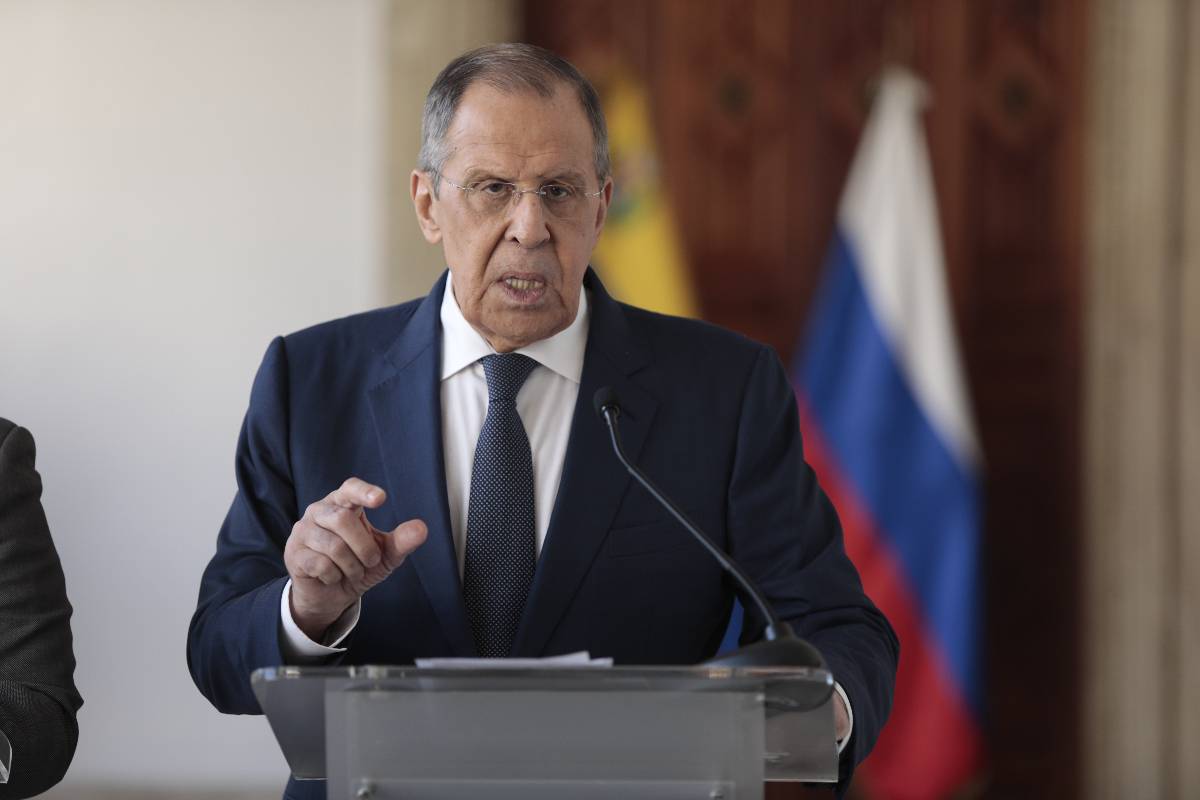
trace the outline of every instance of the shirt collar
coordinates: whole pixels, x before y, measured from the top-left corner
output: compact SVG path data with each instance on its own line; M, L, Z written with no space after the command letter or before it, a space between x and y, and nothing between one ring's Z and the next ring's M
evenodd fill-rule
M563 377L580 384L587 339L589 314L588 290L581 288L579 305L575 319L566 329L546 339L537 341L516 351L529 357ZM440 311L442 330L442 358L441 381L474 364L483 357L496 352L481 334L467 322L454 296L452 279L447 279Z

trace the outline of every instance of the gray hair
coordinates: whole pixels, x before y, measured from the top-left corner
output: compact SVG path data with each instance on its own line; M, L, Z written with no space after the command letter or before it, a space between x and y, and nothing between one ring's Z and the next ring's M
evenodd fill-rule
M448 64L437 77L427 95L422 118L422 142L418 158L418 169L439 174L449 154L446 148L445 137L464 93L474 81L482 81L502 92L532 91L545 98L552 97L559 83L564 83L574 89L592 128L594 144L594 169L601 184L611 173L606 123L596 90L574 65L546 49L525 43L500 43L486 45L463 54Z

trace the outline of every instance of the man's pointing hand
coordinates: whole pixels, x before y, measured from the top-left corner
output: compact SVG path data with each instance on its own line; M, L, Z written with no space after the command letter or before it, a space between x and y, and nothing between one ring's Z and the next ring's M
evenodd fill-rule
M320 642L328 628L368 590L382 581L404 562L405 558L425 541L428 531L424 522L415 519L402 523L390 532L379 531L368 520L363 509L380 507L387 495L381 488L352 477L323 499L308 506L303 517L294 526L285 547L284 562L291 579L291 612L296 625L313 641Z

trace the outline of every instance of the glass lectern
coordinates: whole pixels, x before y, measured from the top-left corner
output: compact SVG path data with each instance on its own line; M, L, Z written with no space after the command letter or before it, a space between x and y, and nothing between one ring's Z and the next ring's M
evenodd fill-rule
M640 667L429 669L369 666L342 668L277 667L255 671L253 687L294 776L301 779L328 779L328 800L382 800L486 798L490 800L578 799L703 800L762 798L764 781L835 782L838 771L830 698L833 680L826 670L801 668Z

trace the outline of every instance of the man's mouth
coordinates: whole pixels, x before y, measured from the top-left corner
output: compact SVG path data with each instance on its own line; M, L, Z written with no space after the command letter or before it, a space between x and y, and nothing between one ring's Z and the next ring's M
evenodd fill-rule
M530 291L544 286L544 283L540 281L511 277L503 280L504 283L511 288L521 292Z
M503 278L498 282L504 294L511 302L522 305L534 305L540 302L548 288L546 282L539 277L526 275L522 277L514 276L508 276Z

